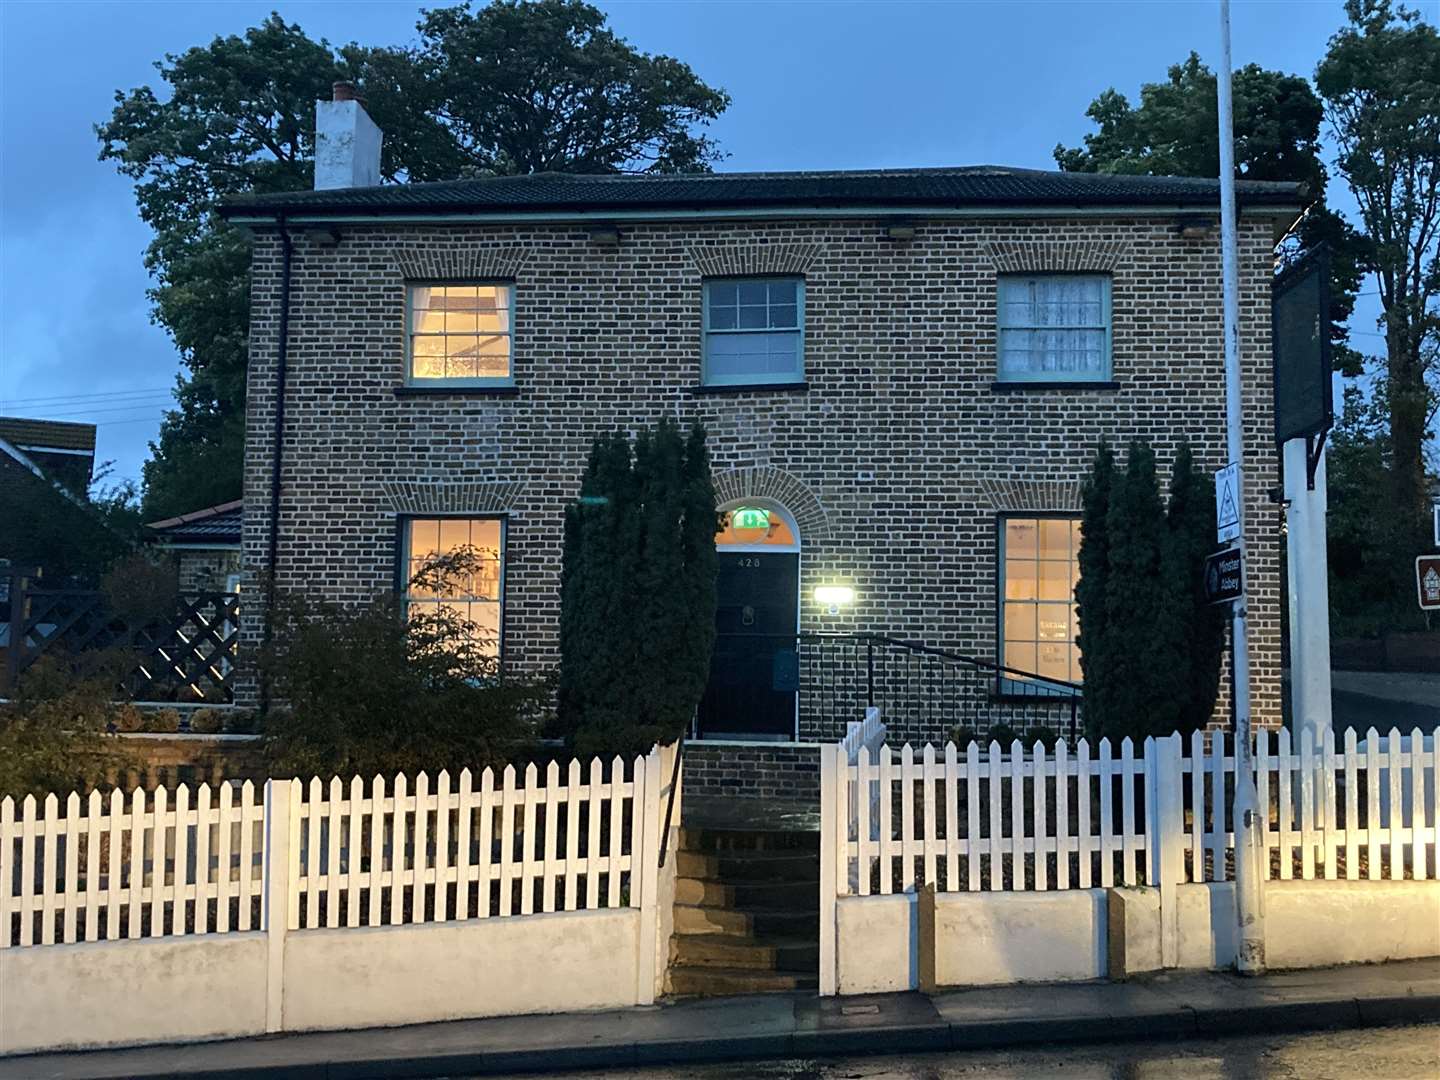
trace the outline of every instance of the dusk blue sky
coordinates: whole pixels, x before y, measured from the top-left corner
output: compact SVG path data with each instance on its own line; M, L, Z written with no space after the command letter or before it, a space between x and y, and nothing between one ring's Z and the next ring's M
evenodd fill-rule
M1051 169L1055 143L1078 144L1090 127L1083 111L1096 94L1113 85L1131 97L1194 48L1214 67L1218 52L1218 3L1194 2L760 3L716 2L602 2L615 30L643 51L670 53L731 94L734 104L711 130L730 157L719 167L728 170L934 166L987 163ZM110 113L114 91L148 83L162 91L152 61L256 24L272 9L332 43L410 43L420 5L407 2L310 2L36 3L2 0L0 15L0 412L98 423L98 459L115 461L115 478L138 478L179 366L167 335L150 323L142 254L150 235L136 213L130 183L98 158L93 125ZM1236 1L1233 13L1234 60L1309 75L1344 15L1339 0ZM1364 298L1354 326L1360 348L1377 349L1374 296ZM1332 186L1339 206L1349 205L1339 183Z

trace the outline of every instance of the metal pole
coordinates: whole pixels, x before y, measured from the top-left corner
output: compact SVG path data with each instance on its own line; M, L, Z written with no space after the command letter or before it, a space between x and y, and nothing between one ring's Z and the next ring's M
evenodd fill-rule
M1291 711L1294 718L1293 736L1300 737L1309 730L1317 748L1324 746L1324 736L1332 727L1326 511L1327 500L1325 448L1321 444L1312 487L1307 481L1311 451L1307 438L1290 439L1283 446L1284 478L1286 502L1291 663Z
M1259 974L1265 970L1264 922L1257 797L1253 774L1246 592L1232 604L1234 735L1236 774L1232 815L1236 840L1235 863L1238 932L1237 969L1244 974ZM1226 407L1227 452L1230 463L1241 465L1237 496L1241 532L1235 544L1245 565L1245 511L1238 284L1238 256L1232 100L1232 69L1229 0L1220 0L1221 32L1221 61L1217 72Z

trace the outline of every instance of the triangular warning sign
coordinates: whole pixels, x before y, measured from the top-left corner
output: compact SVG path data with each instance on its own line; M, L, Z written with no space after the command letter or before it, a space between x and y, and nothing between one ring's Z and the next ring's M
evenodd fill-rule
M1222 489L1221 500L1218 510L1218 521L1227 524L1238 520L1238 511L1235 500L1235 495L1232 484L1226 483L1221 485Z

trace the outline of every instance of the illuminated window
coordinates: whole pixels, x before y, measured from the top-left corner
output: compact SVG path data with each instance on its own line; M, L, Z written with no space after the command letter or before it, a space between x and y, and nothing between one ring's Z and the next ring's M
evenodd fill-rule
M704 382L708 385L735 385L797 382L803 379L804 284L801 278L778 278L770 279L712 279L704 283Z
M512 326L512 288L504 284L477 284L473 285L411 285L409 292L409 358L408 381L415 384L458 385L509 384L512 380L511 354Z
M998 378L1003 381L1069 381L1108 380L1111 374L1110 341L1110 278L1105 275L1004 275L998 281Z
M1002 591L1002 665L1045 678L1081 682L1078 647L1075 641L1077 624L1074 589L1079 577L1077 555L1080 538L1080 521L1074 517L1015 518L1003 520L1001 563Z
M725 512L723 526L716 536L717 547L744 547L759 546L789 548L793 549L798 547L794 530L784 516L777 510L754 506L740 506Z
M413 518L405 521L403 533L405 580L405 602L407 614L444 608L473 624L477 636L491 656L498 656L503 606L503 521L493 518ZM475 572L456 576L434 591L414 586L413 578L432 559L459 551L468 547L478 556L479 565Z

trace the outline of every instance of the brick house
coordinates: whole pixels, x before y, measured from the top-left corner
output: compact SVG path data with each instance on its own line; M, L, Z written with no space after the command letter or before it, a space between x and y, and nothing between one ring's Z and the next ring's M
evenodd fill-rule
M146 524L147 540L153 548L166 553L175 560L181 593L238 592L241 575L241 539L243 515L243 501L235 500Z
M806 742L839 734L874 663L873 648L817 635L861 632L926 644L942 654L1017 669L1063 698L1079 677L1071 603L1080 483L1099 440L1150 439L1166 472L1176 444L1187 438L1208 470L1225 461L1218 186L1215 180L1066 174L996 167L688 176L531 176L357 188L379 167L330 154L312 192L235 198L224 212L254 235L243 555L247 571L344 601L396 587L409 558L466 541L493 552L494 573L460 601L493 633L506 665L544 665L556 660L561 524L595 433L650 425L662 414L706 425L723 510L720 647L699 735ZM1270 291L1273 243L1303 208L1299 186L1242 182L1238 188L1254 717L1263 725L1280 722L1280 511L1266 497L1280 470L1271 430ZM918 707L928 669L918 667L908 704L887 718L902 737L941 737L956 716ZM989 669L989 697L998 699L1023 682ZM836 708L818 702L825 677L850 688ZM727 635L779 639L759 652L726 645ZM357 102L334 102L344 123L369 123ZM880 646L893 673L921 654ZM246 640L260 635L260 605L247 605Z

